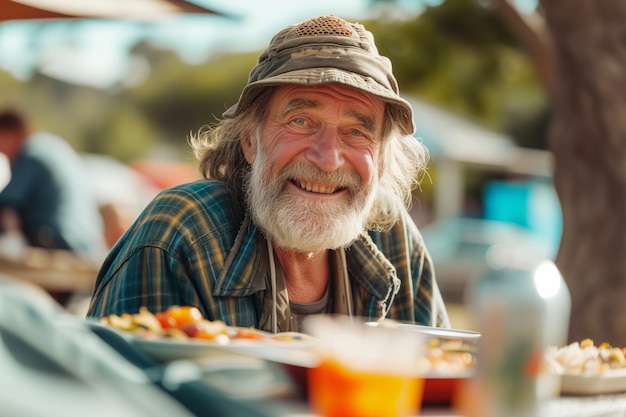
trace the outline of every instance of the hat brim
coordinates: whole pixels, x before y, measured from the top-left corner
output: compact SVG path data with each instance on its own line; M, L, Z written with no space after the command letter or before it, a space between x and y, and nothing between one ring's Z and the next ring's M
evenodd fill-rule
M400 124L401 133L412 135L415 131L412 108L409 103L398 95L377 83L374 79L355 73L335 68L313 68L292 71L280 74L250 83L243 89L239 101L223 113L223 118L233 118L249 107L261 90L266 87L284 85L318 86L332 84L344 85L374 96L393 106L393 113L395 121Z

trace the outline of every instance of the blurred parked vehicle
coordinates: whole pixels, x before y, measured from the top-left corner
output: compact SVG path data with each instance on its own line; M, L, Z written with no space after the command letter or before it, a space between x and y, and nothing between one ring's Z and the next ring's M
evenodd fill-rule
M556 250L552 243L528 229L510 222L491 220L467 218L452 218L437 221L422 229L422 233L427 246L430 250L442 296L446 302L457 303L463 303L465 290L470 282L488 271L490 267L488 260L489 251L500 246L516 249L523 253L548 259L552 259Z

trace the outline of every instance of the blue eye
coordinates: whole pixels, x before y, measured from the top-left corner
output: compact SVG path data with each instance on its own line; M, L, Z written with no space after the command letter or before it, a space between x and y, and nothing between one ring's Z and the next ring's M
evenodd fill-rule
M357 129L353 129L351 133L352 135L357 136L364 136L363 132Z
M306 124L306 120L303 118L297 118L293 120L293 123L300 126L304 126Z

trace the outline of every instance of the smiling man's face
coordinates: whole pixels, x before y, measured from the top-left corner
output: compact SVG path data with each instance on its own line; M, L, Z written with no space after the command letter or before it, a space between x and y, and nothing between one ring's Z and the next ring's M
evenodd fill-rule
M347 87L330 85L318 87L290 86L278 87L272 98L259 138L243 144L244 152L252 167L248 188L248 201L254 221L280 247L306 252L314 252L348 245L362 232L374 199L380 170L379 159L385 105L382 101L372 96Z

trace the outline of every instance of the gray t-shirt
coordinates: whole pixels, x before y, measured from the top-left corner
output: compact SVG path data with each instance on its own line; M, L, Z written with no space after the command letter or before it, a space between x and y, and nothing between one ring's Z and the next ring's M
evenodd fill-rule
M302 324L305 318L309 315L330 313L332 307L330 286L329 284L323 297L318 301L311 303L298 303L290 301L291 319L293 329L297 332L302 332L303 328Z

